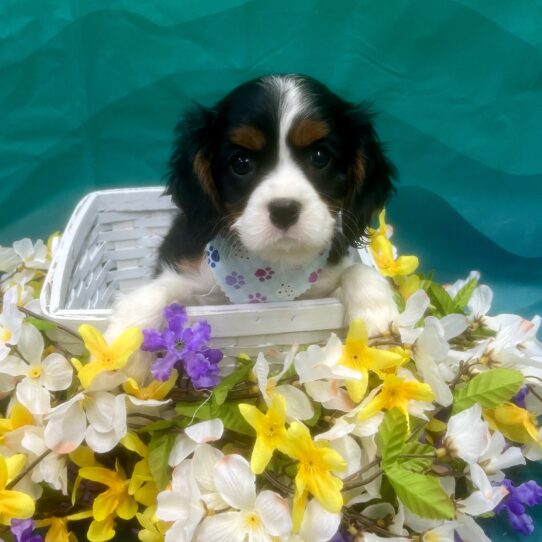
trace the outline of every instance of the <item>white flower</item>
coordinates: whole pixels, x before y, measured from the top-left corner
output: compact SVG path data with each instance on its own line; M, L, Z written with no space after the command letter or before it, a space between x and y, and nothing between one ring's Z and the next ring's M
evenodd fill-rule
M222 435L224 427L221 419L214 419L201 422L185 428L184 433L177 436L169 457L169 465L173 467L179 464L195 451L198 446L206 443L215 441L220 439Z
M170 490L165 490L158 494L157 501L156 515L160 520L173 522L165 536L165 542L191 542L196 528L204 515L204 508L201 501L200 493L193 474L191 461L185 461L174 469L172 475L172 486Z
M127 432L125 394L116 395L102 391L79 393L67 401L52 409L49 414L44 436L47 447L59 454L67 454L77 449L84 439L93 452L104 453L113 449Z
M342 515L329 512L322 507L315 498L309 502L306 508L303 517L299 533L288 538L288 542L327 542L335 535L340 525Z
M503 480L505 476L502 470L513 466L526 464L525 458L522 453L520 447L506 447L505 439L501 432L495 431L492 435L487 448L478 460L478 464L481 465L491 481L495 482L499 482Z
M260 351L253 369L257 379L258 386L262 395L268 406L270 405L272 394L276 392L283 396L286 402L286 412L289 417L301 420L309 419L313 417L314 411L312 404L304 392L297 388L289 384L278 385L279 381L289 369L293 361L296 349L294 346L286 356L282 369L276 376L269 377L270 368L269 363Z
M466 279L460 279L451 284L444 285L445 289L453 300L459 292L466 284L472 280L478 281L480 278L480 273L477 271L471 271Z
M424 533L421 539L422 542L454 542L454 533L457 522L448 522L437 527L433 528L429 530Z
M8 290L4 295L2 301L3 305L3 309L0 315L0 361L6 358L10 351L10 347L17 344L21 335L22 325L25 315L17 309L17 289L14 287ZM1 371L1 363L0 368Z
M48 255L48 251L47 247L41 239L39 240L33 245L31 240L27 238L14 242L13 247L18 256L21 258L27 268L47 270L49 266Z
M395 323L398 328L402 342L408 344L413 344L423 331L422 327L415 327L417 323L421 320L430 303L429 295L423 290L418 290L407 299L404 311L395 319Z
M473 462L470 467L471 480L478 489L471 494L465 500L457 500L458 508L465 513L471 516L478 516L492 511L497 505L508 493L507 489L503 486L495 487L491 485L483 469L477 464Z
M482 411L480 405L476 404L471 407L455 415L450 417L443 442L446 449L452 457L458 457L470 464L476 463L488 448L490 437L488 426L486 422L481 419Z
M11 273L22 263L22 259L17 253L14 248L10 247L6 247L0 246L0 274L5 273Z
M47 413L50 409L50 392L65 390L70 386L73 374L73 369L67 360L61 355L57 353L50 354L42 361L44 342L41 334L33 325L23 323L18 348L25 361L12 355L0 365L0 372L15 377L23 377L16 387L16 397L31 413L39 415Z
M467 309L469 313L469 318L472 320L481 320L485 322L485 317L490 310L493 298L493 291L486 285L479 285L474 291L467 305Z
M255 478L247 461L239 455L227 455L217 462L213 470L213 475L216 488L222 498L233 510L220 513L206 518L196 530L195 542L240 542L246 539L256 542L271 542L274 537L283 537L291 532L292 525L291 518L287 501L279 495L271 491L266 490L256 495Z

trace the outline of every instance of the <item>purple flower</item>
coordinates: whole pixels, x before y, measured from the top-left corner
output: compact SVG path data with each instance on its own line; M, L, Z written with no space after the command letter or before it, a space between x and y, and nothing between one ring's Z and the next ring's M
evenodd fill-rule
M345 530L340 530L335 533L335 535L328 541L331 542L352 542L352 536Z
M495 509L495 513L507 513L508 520L512 528L516 531L524 535L528 535L532 533L534 529L533 519L524 511L526 506L534 506L542 502L542 487L533 480L523 483L515 487L510 480L506 479L502 481L504 486L508 491L508 495L499 503Z
M12 519L10 529L12 534L14 538L14 542L43 542L42 536L37 534L33 534L34 527L33 523L31 519L22 520L16 519Z
M512 402L516 404L518 406L522 408L526 408L525 401L525 399L528 394L529 390L527 386L523 386L518 392L512 399Z
M156 360L150 369L155 379L165 381L170 377L173 368L184 369L196 388L215 386L219 381L217 364L222 358L222 354L219 350L209 349L207 345L211 335L211 326L205 321L199 321L190 327L186 326L188 320L185 307L178 304L172 304L163 311L167 324L164 330L150 329L143 330L144 341L141 348L145 351L162 353Z

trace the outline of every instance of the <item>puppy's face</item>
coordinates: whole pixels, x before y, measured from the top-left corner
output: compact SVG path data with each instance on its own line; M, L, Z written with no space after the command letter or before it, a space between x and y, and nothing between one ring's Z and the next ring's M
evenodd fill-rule
M235 89L212 109L193 112L182 127L178 147L173 159L169 191L188 217L200 223L205 216L215 223L215 230L225 227L236 233L246 247L269 261L283 260L300 261L313 257L330 244L335 235L342 235L353 244L359 240L374 208L383 204L391 188L392 168L384 157L367 113L362 109L344 101L315 80L301 76L272 76L251 81ZM202 206L201 197L207 200Z

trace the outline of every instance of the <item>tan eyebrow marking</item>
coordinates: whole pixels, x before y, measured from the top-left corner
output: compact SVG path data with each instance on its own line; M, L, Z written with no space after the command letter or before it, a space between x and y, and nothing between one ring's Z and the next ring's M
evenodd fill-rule
M215 207L218 209L220 208L220 201L211 173L211 166L208 160L204 156L202 152L198 151L195 157L193 168L199 183L203 190L211 199Z
M321 120L316 120L307 118L303 118L296 122L290 131L288 138L291 144L297 147L306 147L318 140L323 138L329 134L329 127L327 123Z
M232 143L254 151L259 151L265 146L266 140L265 136L261 130L249 125L242 125L233 129L230 134L230 139Z

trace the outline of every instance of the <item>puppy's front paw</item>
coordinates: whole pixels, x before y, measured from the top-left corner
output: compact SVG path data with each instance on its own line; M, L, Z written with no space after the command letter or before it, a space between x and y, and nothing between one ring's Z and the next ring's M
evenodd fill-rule
M357 264L348 268L344 273L341 280L341 299L345 307L346 323L359 318L364 320L369 336L375 336L389 331L391 325L398 315L398 310L393 297L392 289L387 280L374 269L362 264Z

